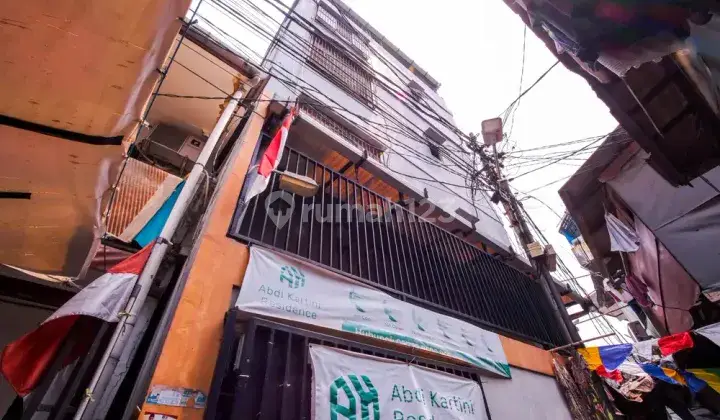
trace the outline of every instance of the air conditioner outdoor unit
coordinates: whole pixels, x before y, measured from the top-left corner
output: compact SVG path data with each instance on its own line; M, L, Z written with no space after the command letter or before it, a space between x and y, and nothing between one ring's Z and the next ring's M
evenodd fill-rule
M143 146L143 153L152 158L180 169L182 171L188 170L197 159L206 142L206 137L200 134L191 132L187 129L165 124L158 124L149 135Z

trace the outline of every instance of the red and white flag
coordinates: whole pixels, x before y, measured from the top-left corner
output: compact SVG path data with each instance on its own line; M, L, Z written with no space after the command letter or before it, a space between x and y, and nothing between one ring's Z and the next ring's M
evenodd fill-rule
M0 371L18 394L23 397L31 392L38 384L74 325L83 317L112 323L118 321L118 316L128 300L136 280L146 263L152 250L154 242L113 267L79 292L54 313L37 328L6 346L0 355ZM63 367L68 365L88 350L102 322L89 323L89 328L83 328L68 357L64 362Z
M290 127L296 115L296 110L293 106L284 118L280 128L272 139L266 150L262 156L256 170L253 168L248 175L249 176L248 183L249 187L245 196L245 202L249 202L253 197L259 194L267 188L271 174L278 166L283 154L289 130Z

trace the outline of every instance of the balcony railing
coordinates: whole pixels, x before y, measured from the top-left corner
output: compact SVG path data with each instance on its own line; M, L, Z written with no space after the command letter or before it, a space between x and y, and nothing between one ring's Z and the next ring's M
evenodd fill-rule
M565 344L540 284L527 276L468 243L358 183L289 148L284 153L280 168L313 178L321 186L313 197L304 197L279 190L279 177L273 173L269 188L250 202L243 214L237 213L230 234L237 239L257 243L292 254L382 289L400 299L463 319L471 323L514 337L548 345Z
M317 106L306 103L301 103L299 109L306 114L317 121L324 127L328 129L359 149L367 152L368 156L379 162L382 154L382 150L363 139L357 135L345 126L339 123L322 110L322 106Z

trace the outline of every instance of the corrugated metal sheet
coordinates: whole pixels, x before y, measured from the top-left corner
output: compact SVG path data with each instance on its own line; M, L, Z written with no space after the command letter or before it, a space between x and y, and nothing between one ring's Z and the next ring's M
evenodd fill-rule
M162 170L130 157L118 183L117 191L111 204L111 208L106 223L108 233L118 237L153 195L169 174Z

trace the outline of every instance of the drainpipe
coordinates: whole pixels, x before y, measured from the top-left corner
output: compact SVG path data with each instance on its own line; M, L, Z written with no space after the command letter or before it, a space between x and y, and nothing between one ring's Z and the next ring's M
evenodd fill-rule
M168 250L172 244L171 240L193 197L196 189L203 176L204 169L221 136L237 107L242 96L242 91L240 87L229 100L192 169L162 230L153 247L147 262L135 285L123 312L126 316L121 317L105 352L94 374L83 399L75 415L73 420L81 420L88 409L91 408L86 418L90 418L95 406L90 407L94 397L101 397L117 365L119 359L128 342L138 314L144 304L156 274Z

